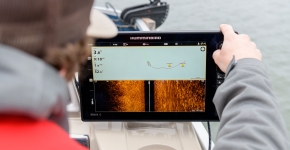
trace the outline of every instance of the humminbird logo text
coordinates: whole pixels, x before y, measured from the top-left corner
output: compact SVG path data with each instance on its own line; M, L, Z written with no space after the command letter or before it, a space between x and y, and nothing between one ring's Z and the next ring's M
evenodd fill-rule
M161 36L155 36L153 37L130 37L130 40L161 40Z

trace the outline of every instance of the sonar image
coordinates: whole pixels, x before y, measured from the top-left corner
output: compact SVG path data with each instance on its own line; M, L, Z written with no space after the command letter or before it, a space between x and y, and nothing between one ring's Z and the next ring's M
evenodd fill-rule
M177 80L153 81L154 88L146 90L144 84L148 84L148 81L138 80L140 81L100 81L95 83L95 89L96 111L126 112L148 112L152 111L157 112L205 112L205 82L200 80L183 80L175 81ZM147 105L150 108L146 108L146 103Z
M169 80L165 81L154 81L154 110L157 112L189 112L198 111L202 112L205 111L205 82L197 80L189 81L178 81Z
M110 81L108 82L104 81L100 81L102 82L97 82L95 86L97 88L96 91L95 95L96 103L96 111L109 111L128 112L144 112L145 110L144 85L144 81Z

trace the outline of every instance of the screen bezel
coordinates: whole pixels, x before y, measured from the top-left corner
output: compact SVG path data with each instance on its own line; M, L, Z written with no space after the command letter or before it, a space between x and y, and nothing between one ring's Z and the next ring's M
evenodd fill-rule
M115 38L109 39L104 39L94 40L94 43L90 46L104 46L106 41L107 43L122 42L120 43L132 42L129 37L144 36L159 36L162 38L157 41L160 42L189 41L204 41L207 43L206 66L206 85L205 108L205 112L108 112L96 113L92 107L90 99L93 93L89 91L93 89L93 84L88 80L92 77L92 73L88 69L92 67L92 63L89 59L88 62L83 68L84 73L80 73L80 93L81 113L81 117L83 121L219 121L218 115L217 115L215 107L212 101L217 87L216 82L217 67L212 58L212 55L215 50L218 49L218 45L223 41L223 34L219 31L178 31L164 32L156 31L154 32L119 32ZM137 42L152 42L152 40L140 40Z

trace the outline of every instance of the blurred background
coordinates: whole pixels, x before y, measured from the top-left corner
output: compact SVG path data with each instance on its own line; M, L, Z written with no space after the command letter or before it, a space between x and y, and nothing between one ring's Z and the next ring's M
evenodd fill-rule
M269 75L272 81L272 85L275 93L280 103L281 109L289 132L290 130L290 51L290 0L240 0L207 0L203 1L185 0L162 0L170 5L169 15L164 24L159 29L163 31L170 30L218 30L220 24L224 23L231 24L235 30L242 34L248 34L251 38L252 41L256 43L258 48L262 51L264 63L267 65ZM149 3L149 0L97 0L94 5L105 7L105 3L108 2L112 4L116 9L122 10L127 7L145 3ZM211 123L212 135L214 141L215 139L219 123Z

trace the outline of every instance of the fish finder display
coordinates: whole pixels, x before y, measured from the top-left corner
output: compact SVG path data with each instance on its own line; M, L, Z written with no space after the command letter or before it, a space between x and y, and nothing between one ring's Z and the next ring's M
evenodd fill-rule
M109 43L103 45L91 47L92 56L91 58L93 75L92 80L94 87L94 99L92 99L92 104L95 108L95 112L205 112L205 92L207 47L205 42L201 41L195 41L197 42L185 43L180 42L172 43Z

